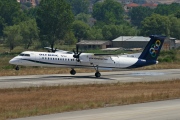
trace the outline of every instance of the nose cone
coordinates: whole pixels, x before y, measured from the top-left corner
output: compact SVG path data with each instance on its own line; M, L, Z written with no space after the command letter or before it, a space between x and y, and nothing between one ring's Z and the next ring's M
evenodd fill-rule
M10 60L9 63L9 64L13 64L17 65L19 60L14 58Z

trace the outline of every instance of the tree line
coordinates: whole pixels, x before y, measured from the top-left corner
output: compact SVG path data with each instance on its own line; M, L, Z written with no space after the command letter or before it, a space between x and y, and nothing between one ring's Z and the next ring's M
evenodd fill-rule
M142 7L142 6L131 9L129 13L128 13L131 20L131 23L135 26L140 30L139 35L142 35L147 36L151 34L160 34L177 38L178 39L180 39L180 4L176 3L173 3L169 5L165 4L161 4L156 7L158 8L153 9L146 7Z
M145 7L137 7L132 9L127 13L123 10L123 5L115 0L106 0L103 2L99 2L99 0L41 0L40 4L36 7L31 7L30 3L22 4L18 3L17 0L0 0L0 29L1 43L9 47L10 50L13 50L16 46L23 45L25 49L27 49L34 44L41 45L38 47L51 46L53 49L57 43L61 43L70 45L76 43L80 39L84 39L95 40L99 39L104 40L112 40L122 35L127 36L133 36L137 35L148 36L152 34L160 34L175 37L180 39L180 4L174 3L170 5L158 5L158 8L152 9Z

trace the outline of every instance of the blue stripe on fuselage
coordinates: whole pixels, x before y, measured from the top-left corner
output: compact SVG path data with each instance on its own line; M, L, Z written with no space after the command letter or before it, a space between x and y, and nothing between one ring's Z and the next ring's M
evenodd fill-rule
M148 60L138 59L138 61L134 64L128 67L129 68L136 68L150 65L156 64L156 61L154 60L150 60L146 61Z

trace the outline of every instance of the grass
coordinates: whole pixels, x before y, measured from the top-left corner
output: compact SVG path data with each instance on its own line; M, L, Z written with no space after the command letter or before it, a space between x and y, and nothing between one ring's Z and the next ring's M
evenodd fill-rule
M2 120L16 118L31 116L58 113L67 111L80 110L96 108L109 106L133 104L138 103L154 101L171 99L180 98L180 79L178 80L167 81L155 82L150 82L128 83L100 84L83 85L61 86L52 86L50 87L44 86L36 88L36 87L21 88L5 89L0 89L0 119Z

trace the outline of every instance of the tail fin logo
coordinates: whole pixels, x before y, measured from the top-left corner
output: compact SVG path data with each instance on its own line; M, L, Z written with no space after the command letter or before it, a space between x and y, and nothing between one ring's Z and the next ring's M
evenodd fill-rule
M152 44L150 49L149 50L150 53L152 57L156 57L160 47L161 43L161 41L160 40L156 40L155 44Z

